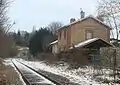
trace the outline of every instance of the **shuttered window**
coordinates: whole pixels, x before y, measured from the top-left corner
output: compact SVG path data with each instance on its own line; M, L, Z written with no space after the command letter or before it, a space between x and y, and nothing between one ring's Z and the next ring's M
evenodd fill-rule
M66 28L64 31L64 39L66 39Z

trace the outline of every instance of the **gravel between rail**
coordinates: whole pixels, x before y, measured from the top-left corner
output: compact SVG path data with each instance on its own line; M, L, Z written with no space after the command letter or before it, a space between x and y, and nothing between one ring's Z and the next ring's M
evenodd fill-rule
M52 80L57 82L61 84L62 85L82 85L77 83L72 82L71 83L69 79L59 75L51 73L51 72L44 71L39 69L40 70L37 70L30 66L23 63L25 65L35 70L41 74L44 75ZM22 62L21 61L21 63L22 63Z

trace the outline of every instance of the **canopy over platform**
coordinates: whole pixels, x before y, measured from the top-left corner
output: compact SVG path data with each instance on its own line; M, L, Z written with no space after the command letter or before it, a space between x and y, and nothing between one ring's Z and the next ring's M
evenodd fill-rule
M55 42L54 40L51 44L50 42L50 45L53 45L59 42L58 41L57 39Z
M102 47L113 47L113 45L107 42L102 39L98 38L92 38L94 39L90 39L82 42L74 46L76 48L90 48L93 49L91 48L98 49ZM73 47L69 48L72 49L73 49Z

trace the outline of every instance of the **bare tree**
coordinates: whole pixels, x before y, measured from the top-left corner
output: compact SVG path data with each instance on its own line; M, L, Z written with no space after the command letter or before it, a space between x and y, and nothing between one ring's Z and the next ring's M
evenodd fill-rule
M54 33L60 28L64 25L60 22L53 22L48 25L48 29Z
M8 0L0 0L0 30L1 30L6 33L8 32L11 27L16 23L14 22L13 24L9 24L8 10L10 5L12 1Z
M13 48L17 48L15 46L15 42L11 39L12 38L7 35L7 34L10 29L11 27L12 29L12 27L15 23L14 21L11 25L10 23L11 23L8 16L8 10L10 5L12 1L10 0L0 0L0 56L3 57L7 57L11 55L12 54L13 56L13 53L10 53L14 51L12 50L17 50Z
M103 18L105 23L107 23L110 27L114 28L111 30L111 37L116 39L116 44L118 47L118 41L120 34L120 0L99 0L98 3L98 10L97 8L98 16L99 16ZM116 74L117 62L116 60L117 56L116 58L117 53L116 52L116 48L112 48L114 49L112 62L111 63L113 66L114 82L116 81ZM108 60L110 60L109 58ZM109 57L110 59L110 56Z
M97 13L98 11L98 16L102 16L100 17L104 18L104 22L106 23L113 28L111 32L111 36L117 40L118 43L118 40L120 32L120 21L119 23L120 17L120 1L118 0L99 0L98 2L98 6Z

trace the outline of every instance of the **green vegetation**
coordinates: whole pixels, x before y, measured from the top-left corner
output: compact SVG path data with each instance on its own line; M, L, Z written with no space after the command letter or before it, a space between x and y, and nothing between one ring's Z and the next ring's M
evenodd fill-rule
M26 31L18 31L17 33L13 32L10 33L9 36L12 37L12 38L18 46L27 46L29 42L30 37L32 37L29 35L31 34Z
M54 36L53 33L46 28L42 28L40 29L39 30L35 32L34 36L30 39L29 46L30 53L35 56L37 53L44 52L48 50L48 46L50 42L54 41L56 38L55 34Z

